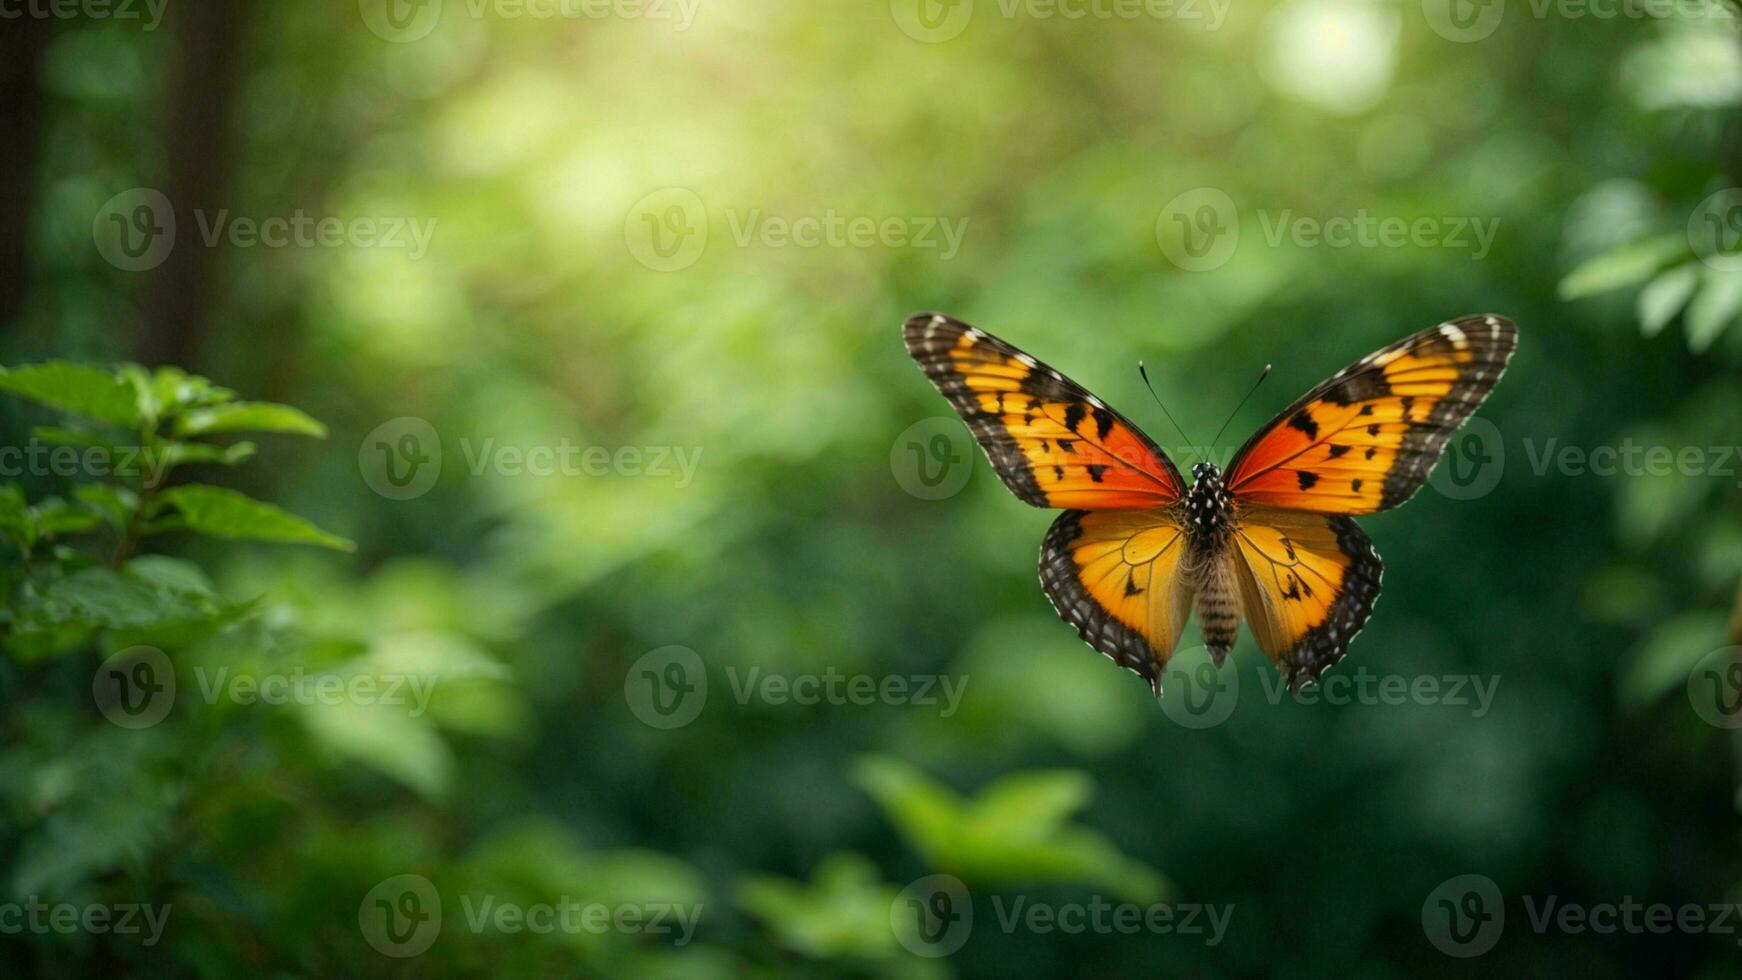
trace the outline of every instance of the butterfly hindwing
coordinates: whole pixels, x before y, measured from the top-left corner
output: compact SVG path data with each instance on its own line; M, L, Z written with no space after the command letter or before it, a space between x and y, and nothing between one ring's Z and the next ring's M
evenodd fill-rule
M1516 327L1502 316L1467 316L1422 331L1364 357L1308 392L1252 437L1231 460L1225 483L1237 499L1265 505L1334 514L1359 515L1390 509L1408 500L1426 481L1451 435L1475 412L1499 378L1516 346Z
M1193 592L1181 567L1190 544L1176 507L1156 510L1065 511L1054 523L1045 538L1040 559L1040 579L1053 607L1091 646L1143 677L1159 695L1161 675L1189 616Z
M1236 508L1232 549L1243 614L1258 643L1296 689L1306 681L1317 681L1322 671L1342 658L1351 640L1366 623L1378 596L1383 567L1366 534L1347 516L1247 505Z
M1007 488L1033 506L1093 510L1166 506L1181 497L1184 481L1161 449L1132 423L1060 373L1000 339L947 316L922 312L909 318L902 329L906 348L966 423Z

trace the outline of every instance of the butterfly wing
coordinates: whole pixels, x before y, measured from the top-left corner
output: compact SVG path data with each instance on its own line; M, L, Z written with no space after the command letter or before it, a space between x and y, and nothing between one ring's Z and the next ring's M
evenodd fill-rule
M1245 502L1331 514L1359 515L1392 508L1408 500L1426 481L1452 433L1475 412L1499 378L1516 346L1517 329L1509 320L1493 315L1466 316L1422 331L1364 357L1308 392L1252 437L1231 460L1225 483L1236 499Z
M1379 593L1382 565L1366 534L1349 517L1252 505L1238 506L1231 556L1242 611L1258 643L1296 690L1307 681L1317 681L1323 670L1340 660L1354 636L1366 623Z
M1193 593L1179 567L1190 544L1176 507L1159 510L1068 510L1055 521L1044 540L1040 563L1040 578L1053 607L1091 646L1145 679L1158 696L1161 689L1160 678L1189 615Z
M907 319L902 332L908 351L965 422L1003 482L1017 497L1034 506L1093 510L1166 506L1183 494L1184 480L1162 450L1132 423L1060 373L996 337L941 314L921 313Z

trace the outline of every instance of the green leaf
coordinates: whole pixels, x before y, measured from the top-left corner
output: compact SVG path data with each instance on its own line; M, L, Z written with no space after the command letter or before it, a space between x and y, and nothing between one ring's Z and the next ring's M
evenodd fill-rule
M1695 353L1704 353L1742 309L1742 275L1707 268L1700 290L1688 305L1686 324L1689 349Z
M50 537L63 534L84 532L95 528L103 522L101 517L87 509L76 507L57 497L50 497L41 501L30 509L30 515L40 535Z
M179 414L187 409L225 403L234 398L236 394L229 389L215 385L206 378L189 374L176 367L165 365L150 375L147 385L159 413L169 415Z
M79 447L101 447L108 448L113 446L112 441L97 433L86 429L51 426L39 426L32 429L32 436L38 441L55 445L69 445Z
M137 430L142 422L138 394L134 387L111 372L87 365L61 361L53 361L0 371L0 391L8 391L44 404L129 430Z
M856 768L855 781L881 805L890 819L918 850L928 855L944 853L949 849L957 831L964 807L961 797L909 765L887 757L871 756L860 761Z
M309 544L347 551L354 550L354 543L321 530L310 522L268 503L250 498L236 491L213 486L195 484L175 487L160 495L154 515L164 507L173 507L181 515L187 529L207 536L225 539Z
M318 701L292 703L314 740L332 752L368 765L430 799L444 797L451 786L454 764L451 751L427 718L413 718L395 706L344 700L333 703Z
M1092 786L1086 773L1068 770L1017 773L997 780L968 802L902 761L884 757L868 757L858 763L854 778L884 809L892 821L934 869L955 873L972 884L1004 884L1034 882L1096 882L1139 902L1161 901L1168 887L1164 878L1150 867L1127 857L1100 833L1070 824L1070 817L1088 803Z
M80 502L98 513L116 529L125 528L137 503L137 496L132 491L115 485L91 483L77 486L74 490L74 495Z
M1637 300L1637 310L1643 336L1655 337L1686 305L1698 282L1698 264L1688 263L1670 270L1655 278L1642 289Z
M322 424L294 407L269 402L235 402L191 411L177 420L176 433L181 437L223 432L248 431L288 433L324 438L327 430Z
M879 958L900 953L891 924L891 904L898 896L897 890L881 881L873 864L858 854L838 853L820 863L809 886L783 877L766 875L745 879L738 888L737 901L741 908L764 922L779 945L816 959L848 956Z
M161 474L182 464L212 462L227 465L235 465L252 457L258 448L252 442L242 441L226 446L204 443L170 441L156 445L154 460L156 471Z
M1670 261L1686 254L1690 248L1686 236L1678 233L1646 239L1616 248L1585 261L1562 279L1559 285L1559 296L1565 300L1574 300L1643 282Z
M17 545L21 551L28 552L36 540L36 523L31 517L22 489L15 483L0 484L0 532Z
M6 645L25 660L81 643L94 631L107 630L117 646L145 643L160 646L179 646L210 633L253 612L254 603L226 604L200 577L166 559L136 560L119 571L100 566L26 584L14 609L13 630Z
M215 598L218 594L213 583L202 569L190 562L166 556L149 555L135 558L126 563L126 570L132 575L172 591Z
M1705 612L1688 612L1671 618L1657 625L1638 645L1618 684L1620 699L1630 708L1642 707L1686 686L1689 674L1707 653L1726 645L1726 625L1723 615Z

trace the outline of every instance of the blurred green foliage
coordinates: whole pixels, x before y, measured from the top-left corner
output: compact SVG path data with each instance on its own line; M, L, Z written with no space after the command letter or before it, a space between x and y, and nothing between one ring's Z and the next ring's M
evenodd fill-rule
M1646 20L1510 3L1492 34L1462 43L1435 28L1434 4L1315 0L1227 4L1216 26L1182 17L1069 19L984 0L960 34L929 43L906 33L898 4L701 4L687 28L646 16L540 18L449 0L427 36L399 41L370 30L365 3L260 5L220 41L237 53L230 132L167 129L190 59L181 4L157 32L115 18L57 23L36 74L44 105L22 306L0 341L3 445L144 450L163 467L123 481L24 465L0 491L8 589L0 681L0 901L169 906L162 941L87 929L0 934L5 975L656 976L1452 975L1467 970L1423 935L1424 900L1454 875L1486 874L1511 898L1504 938L1474 965L1498 973L1734 975L1737 949L1725 935L1535 932L1519 897L1709 904L1736 897L1737 749L1689 704L1690 671L1724 643L1742 561L1738 479L1715 465L1742 429L1742 283L1728 211L1705 204L1741 182L1742 47L1726 7L1698 3ZM1338 672L1498 680L1493 708L1270 699L1271 668L1246 636L1231 659L1243 687L1225 722L1187 729L1053 617L1033 577L1048 516L1013 501L974 452L965 490L935 501L903 491L903 432L949 411L903 353L896 328L915 309L943 309L1019 343L1144 423L1181 465L1227 453L1295 393L1384 342L1455 315L1493 309L1520 323L1520 354L1482 413L1503 452L1490 492L1425 491L1402 510L1363 520L1388 566L1383 601ZM134 272L105 261L98 216L130 188L170 187L184 139L230 167L203 200L178 200L170 264ZM1003 929L994 901L1231 903L1228 938ZM212 223L298 216L433 224L427 248L238 245ZM957 710L904 701L797 704L744 686L757 676L948 677L966 684ZM973 934L949 957L917 956L890 914L904 888L935 873L959 877L975 897ZM479 910L483 903L699 909L695 933L508 929ZM766 224L827 216L966 223L960 249L783 243ZM1366 215L1496 228L1490 247L1313 245L1285 224ZM677 644L705 663L708 699L692 723L660 729L635 711L638 659ZM180 689L161 723L123 728L92 690L139 645L164 651ZM1214 269L1181 268L1169 202L1205 186L1228 196L1238 246ZM378 888L408 875L429 882L441 900L440 932L402 959L368 926ZM431 425L439 479L399 500L369 482L377 431L406 417ZM637 257L646 201L672 187L701 201L707 245L682 269ZM106 368L189 326L160 314L169 270L197 256L209 269L191 305L211 322L187 363ZM1629 445L1706 450L1700 472L1598 472L1558 454ZM1276 372L1213 448L1174 438L1130 368L1140 358L1189 432L1211 432L1266 361ZM567 444L610 451L606 472L536 475L491 454ZM269 702L232 684L266 677L339 685L341 700ZM653 449L695 460L693 479L647 467Z

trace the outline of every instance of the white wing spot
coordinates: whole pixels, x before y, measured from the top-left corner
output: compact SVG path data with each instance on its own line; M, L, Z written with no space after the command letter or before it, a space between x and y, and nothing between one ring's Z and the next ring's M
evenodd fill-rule
M1015 358L1024 365L1030 368L1036 367L1037 363L1033 357L1025 353L1018 353Z
M1467 338L1463 331L1454 324L1446 323L1441 326L1440 331L1447 338L1452 341L1455 346L1461 349L1468 345Z

